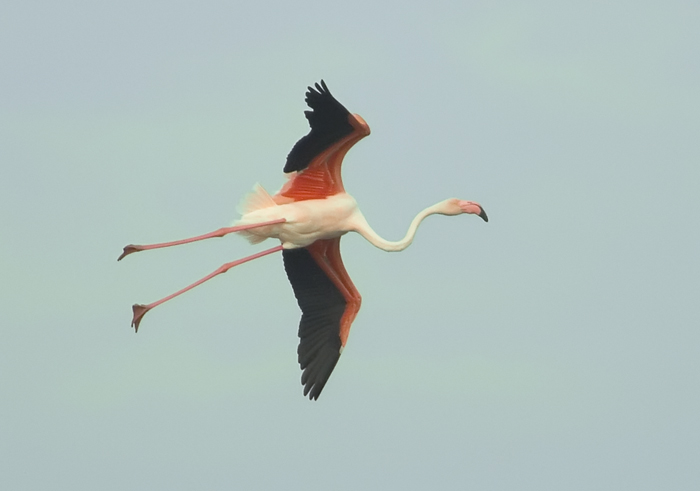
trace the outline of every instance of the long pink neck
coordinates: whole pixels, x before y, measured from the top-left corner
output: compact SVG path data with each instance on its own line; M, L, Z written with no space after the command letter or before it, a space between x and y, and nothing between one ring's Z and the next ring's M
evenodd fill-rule
M420 224L426 217L433 214L440 213L437 209L441 203L429 207L418 213L412 221L404 238L398 241L389 241L381 237L371 228L362 214L358 210L354 230L360 234L373 245L387 252L397 252L406 249L412 242Z

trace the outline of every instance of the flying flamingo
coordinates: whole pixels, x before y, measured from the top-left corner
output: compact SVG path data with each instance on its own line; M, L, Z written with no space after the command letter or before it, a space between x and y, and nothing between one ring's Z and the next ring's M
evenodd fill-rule
M487 222L489 217L477 202L448 199L424 209L413 219L404 238L398 241L387 241L372 230L352 197L346 193L341 180L341 166L344 156L353 145L370 133L369 127L362 117L351 113L332 96L323 79L306 93L306 102L312 111L304 111L312 130L295 144L288 156L284 169L289 181L272 197L258 184L240 205L241 218L232 227L225 227L207 234L177 241L147 245L127 245L118 260L134 252L183 244L238 232L254 244L269 238L278 239L281 244L253 255L225 264L207 276L175 293L148 305L134 304L132 325L137 332L144 315L153 308L240 264L282 250L284 266L302 313L299 328L298 362L303 370L301 380L305 395L314 401L318 398L337 363L346 343L351 325L361 306L361 296L344 268L339 249L340 237L348 232L357 232L375 246L383 250L393 252L404 250L410 245L421 221L431 214L454 216L465 213L477 215Z

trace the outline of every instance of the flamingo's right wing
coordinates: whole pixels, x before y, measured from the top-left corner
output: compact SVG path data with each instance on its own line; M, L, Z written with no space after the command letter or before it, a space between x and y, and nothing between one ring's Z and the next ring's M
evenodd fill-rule
M339 238L328 240L320 240L306 248L283 250L284 265L302 313L299 329L298 361L303 372L301 381L304 386L304 395L312 399L318 398L337 363L348 336L350 326L360 308L361 298L344 269L339 255Z

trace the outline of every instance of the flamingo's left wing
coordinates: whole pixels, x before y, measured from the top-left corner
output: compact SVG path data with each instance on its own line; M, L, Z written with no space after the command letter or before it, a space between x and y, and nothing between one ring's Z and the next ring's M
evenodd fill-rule
M333 97L322 79L320 85L315 83L315 87L308 87L305 100L312 111L305 111L305 115L311 128L310 132L299 140L294 146L288 155L286 164L284 168L285 173L304 170L309 166L314 158L332 145L353 132L354 128L349 121L350 112Z
M337 363L348 336L350 326L360 308L361 298L347 275L340 259L339 250L339 239L319 240L307 248L284 250L283 255L285 268L302 313L299 329L298 361L303 372L301 381L304 386L304 395L312 399L318 398Z
M312 199L320 199L344 192L341 174L341 164L346 153L356 142L369 134L369 128L362 118L352 114L332 96L324 81L314 87L310 87L306 95L306 102L312 110L304 112L311 127L310 132L295 144L288 156L284 171L290 174L291 179L278 194L296 201Z

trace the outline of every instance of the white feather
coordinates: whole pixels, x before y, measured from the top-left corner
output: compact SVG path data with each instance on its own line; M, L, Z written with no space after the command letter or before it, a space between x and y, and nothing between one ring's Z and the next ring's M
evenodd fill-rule
M257 182L253 187L252 191L244 196L235 209L241 216L260 210L277 206L270 194ZM238 232L245 237L251 244L256 244L264 241L267 237L247 231ZM240 224L239 219L234 224Z
M258 183L256 183L251 192L244 196L236 208L236 210L241 216L261 209L277 206L270 194Z

